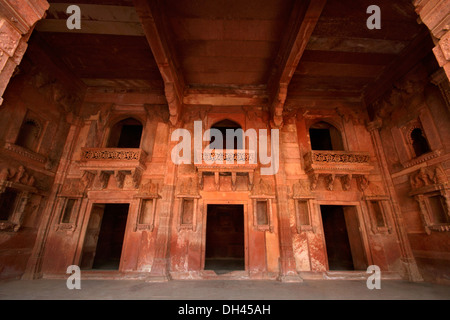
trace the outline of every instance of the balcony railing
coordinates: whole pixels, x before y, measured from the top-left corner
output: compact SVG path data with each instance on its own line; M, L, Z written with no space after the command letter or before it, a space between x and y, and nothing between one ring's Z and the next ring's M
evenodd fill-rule
M371 158L368 152L335 151L334 151L311 151L304 156L306 170L307 172L324 173L340 173L345 174L349 173L366 174L373 170L373 166L371 163Z
M228 149L230 150L215 149L210 152L206 152L199 150L196 154L196 159L201 159L201 163L196 162L195 166L200 169L216 168L217 169L225 169L223 170L232 169L239 170L239 168L244 169L254 169L257 165L257 158L256 151L252 150Z
M220 173L229 173L231 176L232 190L236 190L236 174L243 174L248 176L248 184L250 189L253 187L253 181L254 171L258 165L257 164L257 155L255 150L227 149L228 150L215 149L210 152L206 152L199 150L195 155L195 167L197 168L200 188L203 188L203 174L205 173L214 174L215 178L214 178L216 189L219 190L220 184Z
M81 159L83 161L136 161L141 162L145 161L146 156L145 152L141 149L131 149L125 148L121 149L115 148L82 148L82 152Z
M80 163L80 168L82 171L89 172L98 176L103 189L107 187L110 175L112 175L116 178L119 188L123 187L126 174L127 175L131 175L135 188L139 187L143 171L146 169L145 162L147 155L142 149L120 148L82 148Z

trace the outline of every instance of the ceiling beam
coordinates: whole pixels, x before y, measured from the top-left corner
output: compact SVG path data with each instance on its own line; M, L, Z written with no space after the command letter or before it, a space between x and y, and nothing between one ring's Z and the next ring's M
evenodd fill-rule
M129 7L108 5L76 4L80 7L81 17L81 29L75 29L69 30L66 23L69 16L66 11L70 4L68 3L52 3L47 13L46 19L39 21L36 26L36 30L42 32L74 33L89 34L104 34L113 35L136 36L144 36L140 21L137 15L134 7Z
M184 105L197 105L220 106L232 106L255 105L267 104L267 94L265 88L190 88L186 90L184 98Z
M326 0L311 0L307 2L303 1L296 1L288 25L287 30L291 30L281 44L280 51L275 62L272 74L268 82L269 108L271 113L271 117L275 126L281 126L283 123L283 110L289 84L311 36L326 3Z
M170 114L170 121L174 126L178 121L183 103L185 84L183 76L179 70L171 45L168 39L168 35L170 31L164 20L165 16L163 8L163 2L158 0L133 0L136 10L141 22L147 39L164 82L165 92Z

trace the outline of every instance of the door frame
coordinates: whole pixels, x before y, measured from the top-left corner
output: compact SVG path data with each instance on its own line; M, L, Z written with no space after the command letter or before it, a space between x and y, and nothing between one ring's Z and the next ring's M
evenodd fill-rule
M326 271L352 272L354 271L342 270L343 271L335 270L330 270L329 266L327 249L326 244L325 235L325 231L323 225L322 216L322 212L320 206L324 206L328 205L331 206L354 207L356 210L356 215L358 219L358 225L362 244L365 256L366 257L368 266L373 265L373 259L371 253L368 236L368 231L367 231L363 213L360 202L331 201L317 201L317 211L319 215L320 226L322 235L322 242L324 250L327 270ZM357 271L362 271L360 270L354 270Z
M205 271L206 245L206 234L208 209L208 205L243 205L243 209L244 235L244 254L245 264L244 262L246 272L249 270L248 265L249 261L248 238L248 202L241 200L206 200L200 205L203 211L202 222L202 232L201 255L201 271ZM242 271L241 269L236 271Z
M128 243L128 236L133 226L133 221L132 216L136 215L136 201L133 199L119 199L111 200L111 198L97 198L95 199L89 199L87 204L85 214L82 222L80 235L79 237L74 259L75 265L80 266L81 262L82 256L86 234L92 211L94 205L99 204L128 204L129 206L122 247L121 256L120 260L119 267L116 271L121 272L123 268L123 259L124 255L127 251ZM97 271L96 269L87 270L85 271L93 272ZM104 272L104 270L98 270L99 271Z

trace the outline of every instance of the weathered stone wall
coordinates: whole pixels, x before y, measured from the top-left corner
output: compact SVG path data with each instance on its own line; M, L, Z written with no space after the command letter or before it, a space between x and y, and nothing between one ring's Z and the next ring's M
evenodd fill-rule
M66 85L63 77L57 72L52 72L57 68L40 59L38 55L28 55L23 60L20 66L20 70L13 78L4 94L5 101L0 109L0 126L2 130L0 134L0 169L3 173L1 179L1 185L26 197L27 201L18 203L13 215L6 221L2 221L2 226L0 232L0 278L10 278L19 277L23 275L35 251L36 240L41 226L45 229L47 222L48 201L54 188L55 179L70 127L82 95ZM22 125L27 122L34 123L36 132L32 133L36 140L33 147L20 145L18 138L22 131ZM21 213L20 217L16 220L16 213ZM2 187L2 193L6 190Z
M434 75L423 65L419 65L397 83L392 91L386 94L376 105L378 120L381 125L380 130L380 135L386 159L386 163L398 200L399 207L413 252L423 278L428 281L448 282L448 264L450 244L448 233L449 228L448 195L448 177L450 173L449 151L450 131L448 126L449 116L448 102L438 87L430 82ZM415 153L411 136L412 130L419 128L429 144L429 151L419 156ZM428 198L434 196L441 196L443 213L447 216L447 221L437 221L435 216L437 208L430 205Z
M23 56L27 48L27 43L35 24L38 20L42 19L49 6L48 2L44 0L32 1L12 1L7 0L0 2L0 106L4 99L2 96L16 68L20 63Z

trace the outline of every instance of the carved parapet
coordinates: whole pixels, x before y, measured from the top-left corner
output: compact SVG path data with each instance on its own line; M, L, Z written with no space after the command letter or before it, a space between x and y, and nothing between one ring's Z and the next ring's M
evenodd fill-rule
M367 152L330 151L329 151L311 151L304 156L306 173L309 174L311 190L315 190L320 176L324 177L326 184L327 190L332 191L334 188L334 184L336 177L340 178L342 189L346 191L350 190L351 186L351 181L353 177L357 178L367 176L374 168L371 162L370 154Z
M83 171L92 173L97 175L103 189L107 187L110 176L113 175L119 188L123 188L126 175L131 175L133 182L134 188L139 188L143 172L146 169L145 162L147 155L142 149L136 149L100 148L82 148L80 164L80 169Z
M125 148L121 149L117 148L82 148L81 161L133 161L144 162L146 157L146 153L141 149L131 149Z
M195 166L198 172L198 182L201 189L203 188L203 173L214 173L216 189L218 190L220 185L220 173L227 173L231 175L232 185L233 190L235 191L237 175L248 175L248 181L249 189L251 190L253 186L253 180L254 172L257 167L257 158L256 151L252 150L221 150L215 149L210 152L202 152L200 149L196 154L196 159L200 159L202 161L196 161Z
M339 172L356 172L360 173L362 172L366 173L372 170L374 168L370 163L370 154L366 152L331 151L311 151L304 156L305 164L308 171L311 170L318 171L316 170Z

